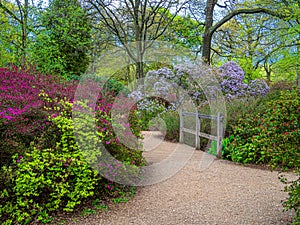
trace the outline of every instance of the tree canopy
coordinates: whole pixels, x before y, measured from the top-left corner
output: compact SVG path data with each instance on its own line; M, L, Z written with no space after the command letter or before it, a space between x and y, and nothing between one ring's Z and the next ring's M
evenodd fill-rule
M228 60L236 60L243 68L249 78L261 77L270 81L280 79L297 79L300 86L299 64L300 26L300 12L299 1L293 0L215 0L186 0L182 1L170 0L166 1L142 0L101 0L97 1L87 0L40 1L0 0L0 40L1 68L12 64L20 66L34 65L40 71L46 73L60 73L67 77L77 77L84 72L91 61L113 47L117 47L126 51L128 58L134 62L132 68L135 72L134 78L138 79L144 76L144 56L153 41L159 40L185 47L194 53L194 58L202 58L207 64L219 65Z

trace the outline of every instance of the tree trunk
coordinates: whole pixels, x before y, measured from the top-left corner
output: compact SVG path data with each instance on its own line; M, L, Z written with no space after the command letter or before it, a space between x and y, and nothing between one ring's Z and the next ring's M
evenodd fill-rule
M205 63L209 65L210 63L211 48L212 34L208 33L210 32L205 32L203 36L202 51L202 59Z
M212 37L213 31L212 33L211 28L213 25L213 18L214 8L217 2L217 0L207 0L207 2L205 10L205 17L206 15L205 22L205 30L203 35L202 54L202 58L205 63L210 64L211 46Z
M299 66L300 62L299 64L299 58L300 46L299 39L298 42L299 44L297 46L297 57L296 70L297 84L298 89L300 89L300 75Z
M136 65L136 79L140 79L144 77L144 69L143 62L137 62L135 63Z
M143 78L144 76L144 66L143 62L144 56L143 52L144 52L143 46L143 42L140 36L139 37L140 33L138 32L136 33L138 34L137 39L138 41L136 43L136 59L137 57L136 66L136 78L139 79Z
M266 62L264 63L264 67L266 74L266 78L268 82L271 82L271 75L272 71L271 67L268 62Z

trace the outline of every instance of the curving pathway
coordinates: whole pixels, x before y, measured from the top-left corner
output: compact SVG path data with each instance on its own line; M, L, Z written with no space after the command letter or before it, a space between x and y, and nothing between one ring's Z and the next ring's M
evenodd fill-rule
M293 216L291 212L284 212L280 202L288 196L282 191L283 187L278 178L278 173L260 169L247 167L221 160L215 160L210 163L212 157L201 151L194 151L193 155L184 168L171 178L160 183L144 187L138 188L135 197L128 202L115 205L111 205L108 212L101 211L83 218L79 216L68 219L65 224L114 225L128 225L132 224L137 225L204 225L208 224L225 225L251 225L288 224L288 222ZM163 142L153 150L148 146L155 147L155 143L159 143L160 136L153 133L146 133L145 141L150 150L144 153L150 163L156 163L167 157L176 147L177 143ZM184 146L185 151L193 151L193 148ZM293 174L287 174L288 177L293 177ZM201 161L202 168L199 167Z

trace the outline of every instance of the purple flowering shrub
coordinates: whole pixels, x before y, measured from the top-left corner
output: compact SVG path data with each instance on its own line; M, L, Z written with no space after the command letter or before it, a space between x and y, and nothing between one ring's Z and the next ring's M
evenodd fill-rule
M246 96L247 84L243 83L244 78L244 72L235 62L231 61L230 61L219 68L219 72L221 77L221 82L220 84L223 92L226 96L229 99L237 97L242 97Z
M138 86L136 90L130 93L128 96L137 102L137 108L136 115L137 119L141 121L143 130L148 129L150 121L154 118L162 116L169 112L174 112L178 107L183 99L183 93L190 96L191 99L198 105L203 101L205 97L203 92L194 80L192 76L189 76L189 71L191 66L187 64L178 64L172 69L164 67L157 70L153 70L148 72L145 77L144 83Z
M267 95L270 91L270 89L266 81L259 79L254 79L256 80L251 80L248 85L248 93L252 96L261 96L263 97Z
M263 80L258 79L249 81L249 84L244 83L244 72L240 66L232 61L230 61L218 68L219 74L220 84L223 92L227 100L231 100L241 98L246 98L250 96L262 96L262 97L266 96L270 89L266 82Z

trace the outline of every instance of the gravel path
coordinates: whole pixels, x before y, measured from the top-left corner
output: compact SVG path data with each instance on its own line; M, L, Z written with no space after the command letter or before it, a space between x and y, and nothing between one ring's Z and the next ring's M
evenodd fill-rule
M65 224L85 224L94 225L98 224L109 225L128 225L132 224L137 225L169 225L214 224L218 225L251 224L287 224L292 217L292 212L282 212L281 200L287 198L287 194L282 191L283 187L278 178L278 173L260 169L247 167L235 164L231 162L220 160L215 160L204 170L199 169L199 163L209 156L200 151L194 151L193 155L184 168L177 173L176 175L165 181L157 184L138 188L135 197L128 202L115 205L111 205L108 212L101 211L86 217L74 217ZM151 163L158 162L176 147L176 143L163 142L153 151L144 152L146 157ZM291 173L286 175L290 177L294 177Z

